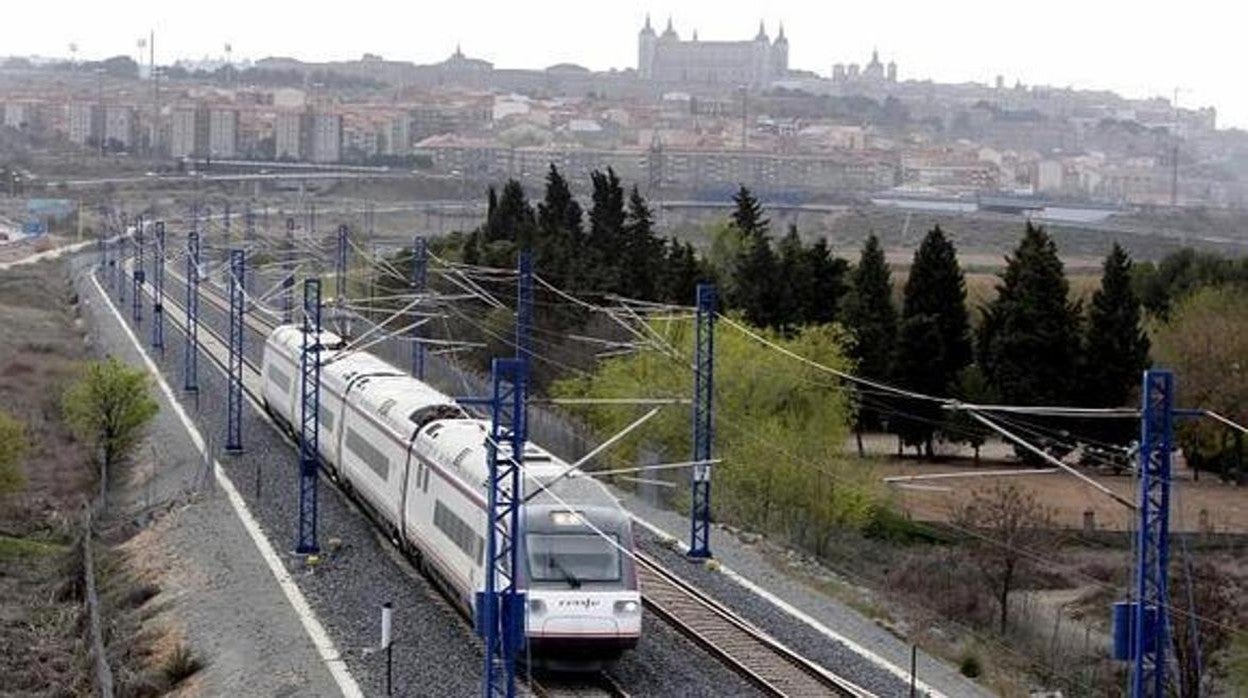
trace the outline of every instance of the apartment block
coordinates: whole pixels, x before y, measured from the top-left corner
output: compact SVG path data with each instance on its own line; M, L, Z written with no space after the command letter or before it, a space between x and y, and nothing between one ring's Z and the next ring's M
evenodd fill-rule
M68 109L66 133L69 140L73 143L81 145L98 144L104 132L104 118L103 111L99 105L91 104L74 103L69 105Z
M212 109L209 116L208 152L212 158L235 158L238 154L239 132L239 115L237 110L229 109Z
M130 106L108 106L104 111L104 137L110 148L132 149L137 145L138 135L138 126L135 109Z
M198 107L178 107L173 110L171 115L169 148L171 157L199 157L207 154L209 146L209 118L206 110Z
M338 115L318 114L312 117L311 122L312 130L310 140L310 150L308 158L313 162L322 163L332 163L341 161L343 127L342 122L342 117Z
M276 118L274 128L275 158L279 159L300 160L307 154L306 138L309 134L309 115L302 112L279 112Z

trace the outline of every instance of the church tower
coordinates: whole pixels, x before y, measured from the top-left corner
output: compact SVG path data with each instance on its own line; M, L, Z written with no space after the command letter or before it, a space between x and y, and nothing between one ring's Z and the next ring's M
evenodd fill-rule
M783 22L779 26L779 33L771 49L770 74L772 80L782 79L786 77L788 69L788 56L789 44L784 32Z
M653 79L653 72L654 60L657 37L651 25L649 13L647 13L644 26L639 35L638 74L643 79Z
M765 30L764 22L760 20L759 29L753 43L750 81L752 87L762 87L766 85L770 78L771 71L770 67L771 57L771 42Z

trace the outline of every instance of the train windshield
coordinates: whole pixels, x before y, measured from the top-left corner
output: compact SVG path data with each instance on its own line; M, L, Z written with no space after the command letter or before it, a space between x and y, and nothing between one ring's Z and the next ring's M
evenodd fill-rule
M617 539L614 535L608 540L596 534L568 533L564 534L532 533L526 536L527 554L530 580L542 582L565 582L572 588L577 588L584 582L597 582L618 581L621 577L621 563Z

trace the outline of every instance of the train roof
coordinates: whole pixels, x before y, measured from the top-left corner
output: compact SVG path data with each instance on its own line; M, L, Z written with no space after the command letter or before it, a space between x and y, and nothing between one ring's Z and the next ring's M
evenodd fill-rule
M561 506L567 505L618 508L618 502L602 484L578 469L565 477L559 478L571 465L538 445L526 442L522 464L526 479L524 491L533 495L530 504ZM446 419L431 424L424 429L417 440L417 448L439 462L448 464L461 479L472 487L484 489L488 480L486 439L490 426L489 421L477 419ZM548 485L548 491L539 487L537 483ZM509 446L504 445L505 452L510 452Z

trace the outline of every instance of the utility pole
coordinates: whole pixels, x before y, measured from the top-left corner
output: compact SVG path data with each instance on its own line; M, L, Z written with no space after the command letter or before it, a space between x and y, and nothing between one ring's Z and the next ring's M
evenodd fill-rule
M232 453L242 452L241 414L242 406L243 334L244 295L241 282L245 272L245 250L233 248L230 252L229 305L229 345L228 368L227 409L227 430L225 450Z
M301 361L301 392L299 472L299 531L296 553L313 557L320 553L317 538L317 471L319 452L319 399L321 335L321 291L319 278L309 278L304 281L303 330Z
M712 558L709 545L711 496L710 492L713 431L714 332L716 308L716 290L713 284L699 283L696 290L694 389L692 408L693 466L691 470L691 535L689 556L695 558Z
M346 279L349 230L347 224L340 224L337 231L335 265L336 276L335 281L335 292L336 302L340 307L346 296Z

